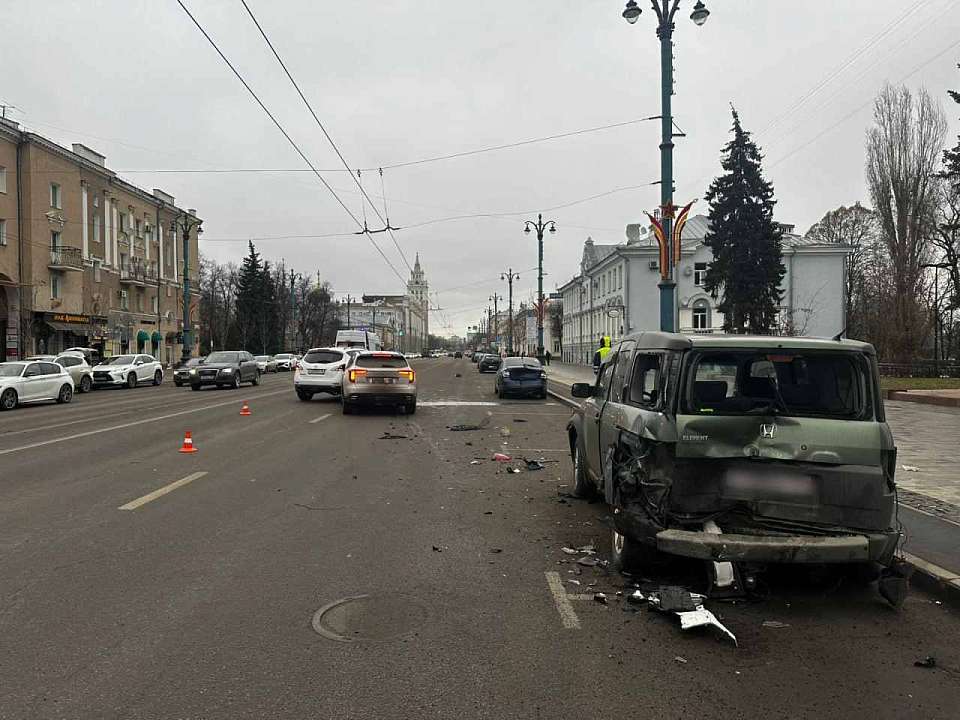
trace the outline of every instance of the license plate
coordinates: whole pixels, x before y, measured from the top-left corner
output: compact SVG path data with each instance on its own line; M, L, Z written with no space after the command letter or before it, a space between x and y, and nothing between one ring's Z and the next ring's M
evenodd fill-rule
M371 378L370 381L374 383L389 384L397 383L395 378Z
M325 369L310 369L307 374L316 375L321 375L325 374Z

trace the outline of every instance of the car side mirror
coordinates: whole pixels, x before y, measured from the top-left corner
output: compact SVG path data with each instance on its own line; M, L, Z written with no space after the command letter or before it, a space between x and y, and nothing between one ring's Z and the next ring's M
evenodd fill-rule
M591 398L594 394L594 385L587 383L575 383L571 385L571 395L576 398Z
M342 365L338 366L338 370L343 371L346 369L346 364L340 364Z

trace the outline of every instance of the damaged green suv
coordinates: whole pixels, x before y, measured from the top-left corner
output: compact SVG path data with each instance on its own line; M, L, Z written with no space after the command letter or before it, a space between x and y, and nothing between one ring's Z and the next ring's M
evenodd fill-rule
M585 400L567 426L578 495L601 493L614 512L613 563L627 571L641 567L659 552L706 560L718 564L814 563L891 564L898 541L895 482L896 450L880 398L876 355L872 345L854 341L788 337L698 336L646 332L625 337L602 365L595 384L575 383L571 394Z

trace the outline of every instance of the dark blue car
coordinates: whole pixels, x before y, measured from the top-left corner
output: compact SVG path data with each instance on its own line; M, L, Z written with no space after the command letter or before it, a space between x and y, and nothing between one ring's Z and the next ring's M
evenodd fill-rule
M501 398L511 395L531 396L545 399L547 395L547 375L540 363L537 359L528 357L509 357L504 359L497 373L495 389L497 395Z

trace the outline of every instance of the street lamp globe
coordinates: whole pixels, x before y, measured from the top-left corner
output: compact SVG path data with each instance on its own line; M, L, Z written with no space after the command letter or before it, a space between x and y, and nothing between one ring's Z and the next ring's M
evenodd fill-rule
M524 230L525 233L528 234L531 232L530 225L528 224L526 224Z
M702 26L706 21L710 13L710 11L706 8L701 0L698 0L690 16L691 20L698 26Z
M554 233L556 232L556 228L554 224L551 224L550 229L549 227L549 232Z
M630 24L635 24L642 12L635 1L636 0L629 0L627 3L622 15Z

